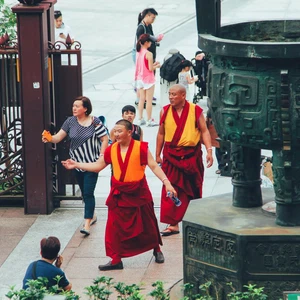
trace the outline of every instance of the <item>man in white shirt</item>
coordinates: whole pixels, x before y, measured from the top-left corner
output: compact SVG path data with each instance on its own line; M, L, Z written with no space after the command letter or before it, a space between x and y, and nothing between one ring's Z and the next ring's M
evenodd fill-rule
M66 43L67 36L69 35L72 43L74 42L74 38L70 27L64 23L63 23L61 11L56 10L55 12L54 10L55 26L55 42L60 41L64 43Z

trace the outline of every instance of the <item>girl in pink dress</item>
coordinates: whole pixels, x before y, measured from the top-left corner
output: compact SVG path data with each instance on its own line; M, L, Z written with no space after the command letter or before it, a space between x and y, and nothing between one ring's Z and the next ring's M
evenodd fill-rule
M136 59L136 65L135 76L136 86L138 90L139 100L138 110L139 116L138 125L154 126L158 126L158 122L157 124L152 117L152 100L154 92L155 84L155 77L154 70L160 67L159 62L153 62L153 55L148 49L151 45L151 40L149 34L142 34L139 38L137 42L136 48L137 52ZM146 101L146 105L147 121L143 120L143 110L145 101Z

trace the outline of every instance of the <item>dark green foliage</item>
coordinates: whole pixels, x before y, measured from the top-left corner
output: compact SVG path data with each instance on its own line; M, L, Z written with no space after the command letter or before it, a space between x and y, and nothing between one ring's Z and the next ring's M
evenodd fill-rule
M156 281L156 282L151 285L155 288L152 292L149 293L150 297L151 295L154 299L159 300L170 300L170 298L169 294L165 292L163 282L159 281Z
M10 39L14 39L16 36L16 25L17 23L16 14L12 12L11 8L4 3L4 0L0 0L0 37L4 35L6 33L9 35Z
M96 278L91 286L85 287L86 293L91 300L106 300L110 299L125 300L146 300L145 296L142 295L140 286L135 284L130 285L120 282L117 283L113 282L113 278L104 276ZM47 289L48 280L45 278L39 278L36 280L28 280L28 288L25 290L17 290L12 286L6 296L10 299L15 300L42 300L46 294L55 295L64 295L66 300L77 300L81 298L72 291L65 291L59 288L58 283L61 278L58 275L55 279L57 284L51 288ZM235 291L230 282L229 284L233 291L227 295L227 300L241 300L245 299L252 300L265 300L269 298L263 292L264 288L257 288L256 285L245 285L246 291L244 292ZM189 283L183 285L185 296L180 300L221 300L211 296L211 290L215 290L213 283L209 281L206 283L199 286L200 293L195 295L193 291L194 285ZM155 288L148 295L157 300L170 300L169 292L164 290L164 285L162 281L157 281L151 285Z
M47 290L48 279L39 277L35 280L28 280L28 287L24 290L22 289L17 291L13 285L10 290L6 295L9 299L16 300L42 300L46 294L51 295L64 295L66 300L76 300L80 298L72 291L65 291L60 288L58 284L61 278L60 276L56 276L55 279L57 283L56 285L51 287Z
M256 285L249 284L244 286L247 290L246 292L241 292L237 291L230 293L227 295L227 299L232 300L248 299L253 300L264 300L268 299L267 294L266 296L263 292L264 288L263 287L257 288ZM232 283L228 284L232 287Z

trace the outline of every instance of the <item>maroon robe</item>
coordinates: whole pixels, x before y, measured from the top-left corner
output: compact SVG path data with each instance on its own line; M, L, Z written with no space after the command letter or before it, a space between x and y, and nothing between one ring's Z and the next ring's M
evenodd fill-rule
M155 248L162 244L156 217L154 211L154 206L152 196L147 183L145 176L140 181L130 182L119 181L112 175L111 190L106 202L108 209L108 217L106 226L105 237L106 255L117 261L123 257L131 257ZM118 153L118 158L122 172L120 180L124 179L129 160L128 158L131 154L132 148L130 145L123 164L120 153ZM148 150L147 143L141 141L141 165L147 164L147 154ZM104 157L106 163L112 163L111 156L111 146L106 149Z
M162 168L173 186L177 192L178 196L182 203L179 207L175 206L172 200L166 195L165 188L162 188L160 221L167 224L174 225L178 224L183 218L189 204L189 200L200 198L202 197L202 189L204 173L204 168L202 158L202 152L200 143L195 147L178 147L177 145L184 130L189 111L189 102L185 104L180 119L179 117L175 109L174 109L168 105L164 107L164 111L160 123L164 123L168 109L172 109L173 117L177 125L177 127L172 140L170 143L166 142L164 143ZM196 109L196 122L195 126L198 127L198 121L202 112L201 108L197 106Z

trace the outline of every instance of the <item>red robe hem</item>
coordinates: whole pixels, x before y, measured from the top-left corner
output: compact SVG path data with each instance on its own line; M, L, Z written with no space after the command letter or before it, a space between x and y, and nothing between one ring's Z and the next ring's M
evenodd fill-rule
M154 210L153 200L145 177L140 181L136 182L121 182L112 177L112 185L110 194L106 202L108 209L108 217L106 227L105 239L106 251L107 256L114 258L131 257L155 248L162 242Z
M182 203L180 207L176 207L170 198L166 196L164 186L162 190L161 201L161 208L160 221L163 223L174 225L182 221L190 200L200 198L202 197L202 189L204 172L204 168L202 160L202 156L201 145L199 144L195 147L180 147L174 148L170 147L170 143L165 143L163 153L163 161L162 168L177 192L178 196Z

